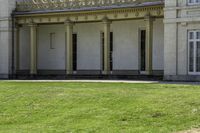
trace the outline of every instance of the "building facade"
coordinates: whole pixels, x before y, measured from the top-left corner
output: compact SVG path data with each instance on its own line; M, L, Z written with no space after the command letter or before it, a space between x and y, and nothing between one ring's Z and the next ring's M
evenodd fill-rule
M8 78L11 73L11 62L12 40L12 26L11 15L14 8L15 10L15 0L7 0L9 1L0 0L0 78Z
M80 0L67 0L63 1L59 0L52 1L38 0L21 0L13 1L9 0L6 4L2 4L0 24L0 74L2 78L7 78L11 75L20 76L20 75L35 76L63 75L68 76L84 75L121 76L161 76L166 80L183 80L200 81L200 29L200 9L200 0L184 0L180 1L170 0Z
M164 8L165 16L164 22L165 28L165 35L164 40L165 44L164 51L164 61L165 63L164 68L165 72L164 75L165 79L170 80L188 80L199 81L200 77L199 76L200 72L199 68L200 62L200 27L200 1L198 0L183 0L179 1L167 0L165 2L165 10Z

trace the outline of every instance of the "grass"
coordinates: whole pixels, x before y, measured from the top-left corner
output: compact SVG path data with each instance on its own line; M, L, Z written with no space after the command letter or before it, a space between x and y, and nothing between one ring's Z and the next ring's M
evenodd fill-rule
M154 84L137 84L115 83L24 83L4 82L0 82L0 133L71 133L167 133L179 131L197 127L200 127L200 86L180 85Z

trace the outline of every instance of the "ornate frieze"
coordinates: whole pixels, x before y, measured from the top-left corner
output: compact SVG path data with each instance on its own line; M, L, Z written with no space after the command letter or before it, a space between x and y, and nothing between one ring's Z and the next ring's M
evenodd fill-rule
M134 5L141 4L147 2L161 2L164 0L17 0L17 11L26 11L51 10L56 10L73 9L77 9L95 7L102 7L115 6L130 5L130 4Z
M164 17L163 6L154 6L152 7L143 7L139 8L121 9L115 9L103 11L81 12L67 12L39 14L35 14L17 15L15 16L16 20L17 23L22 24L28 24L32 22L40 24L53 23L63 23L67 20L69 19L74 22L90 22L95 21L93 22L101 21L106 17L110 20L114 21L117 20L137 19L143 19L148 15L149 15L156 18L159 17Z

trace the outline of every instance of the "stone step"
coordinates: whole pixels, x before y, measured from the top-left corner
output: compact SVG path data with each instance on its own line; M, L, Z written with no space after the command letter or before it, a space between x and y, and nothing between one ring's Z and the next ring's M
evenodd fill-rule
M33 76L29 75L16 75L14 76L13 76L9 79L16 79L27 80L25 79L30 80L34 79L39 80L43 79L60 80L64 80L62 79L71 80L76 80L81 79L96 80L100 79L111 80L148 80L152 81L157 80L163 80L163 76L147 75L67 75L69 76L63 75L31 75Z

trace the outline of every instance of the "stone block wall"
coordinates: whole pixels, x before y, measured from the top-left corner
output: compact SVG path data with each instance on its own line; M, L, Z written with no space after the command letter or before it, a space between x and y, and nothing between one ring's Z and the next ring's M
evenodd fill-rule
M200 75L196 74L197 75L190 75L188 71L188 61L189 63L188 54L188 31L193 30L200 30L200 4L192 5L191 5L187 2L190 0L165 0L165 10L164 8L165 16L164 23L165 27L164 40L164 78L167 80L175 80L200 81Z
M12 36L11 29L11 14L13 10L14 8L15 10L15 0L0 0L0 78L8 78L10 73L11 73L11 50L12 39L11 34Z

